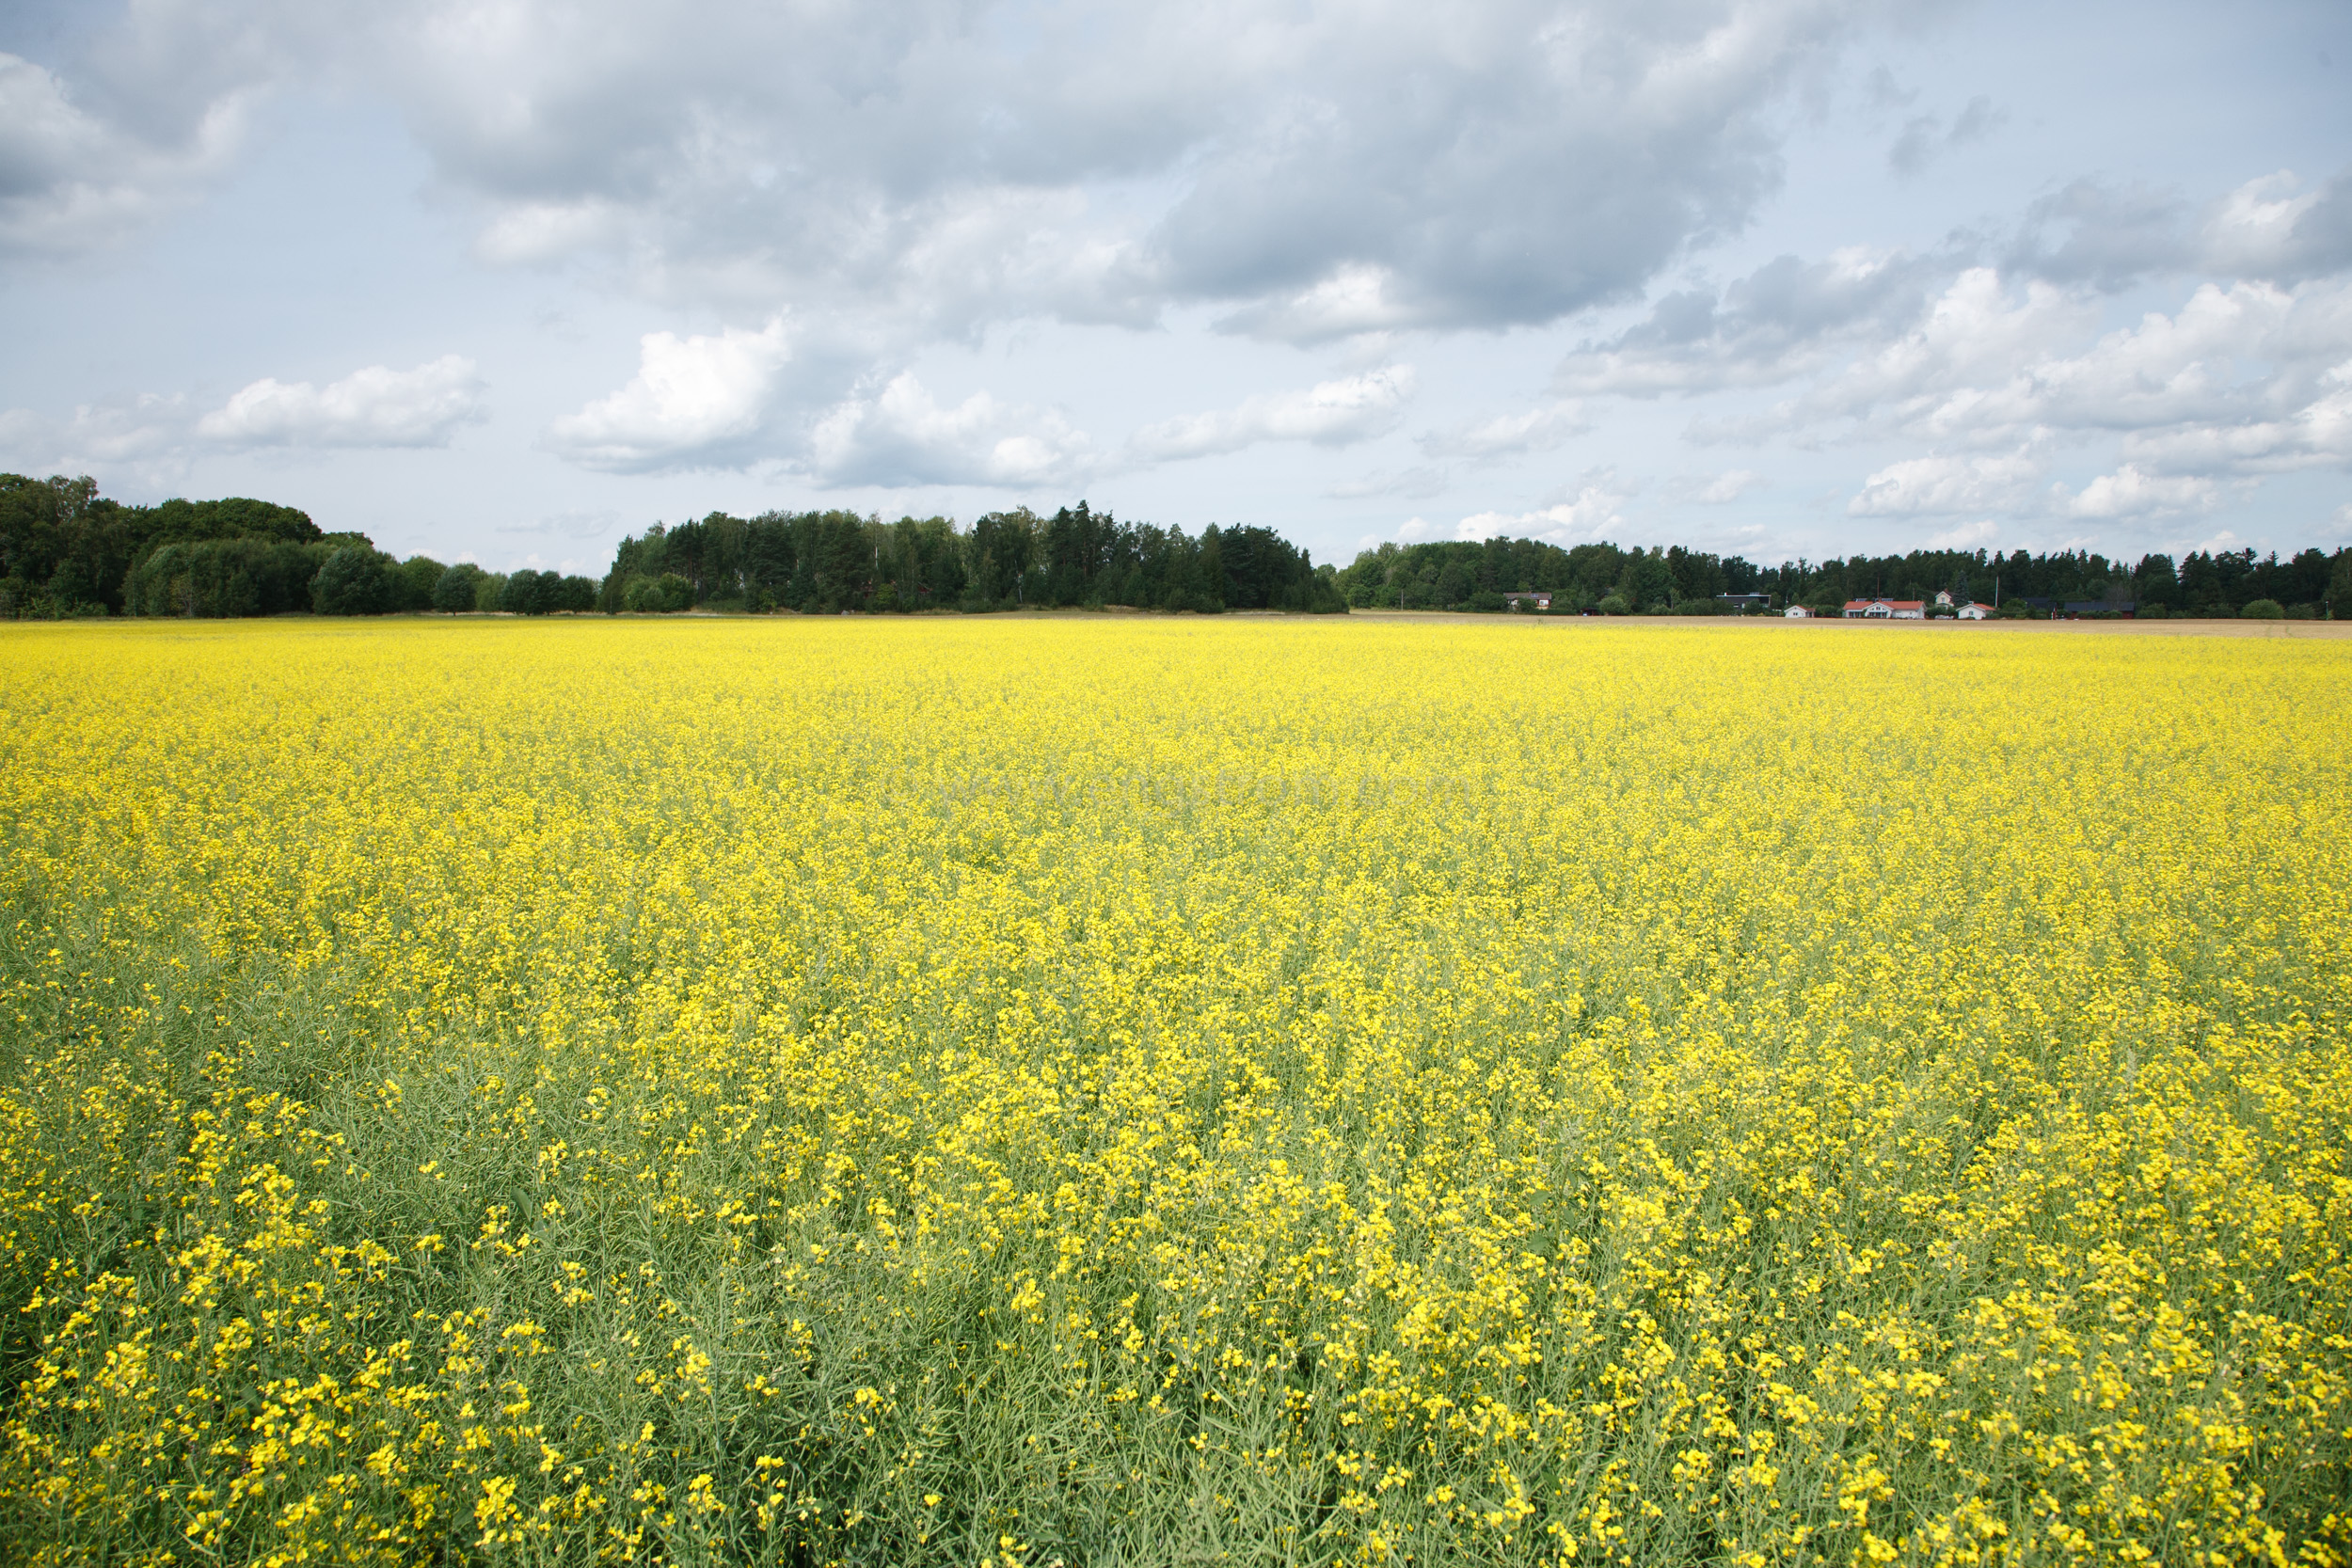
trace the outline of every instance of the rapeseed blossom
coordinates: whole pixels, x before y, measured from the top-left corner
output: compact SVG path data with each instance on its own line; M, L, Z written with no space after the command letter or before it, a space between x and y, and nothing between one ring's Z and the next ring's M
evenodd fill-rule
M0 627L0 1299L8 1308L0 1497L8 1540L31 1561L1481 1562L2352 1562L2352 682L2333 644L1914 629L1176 620Z

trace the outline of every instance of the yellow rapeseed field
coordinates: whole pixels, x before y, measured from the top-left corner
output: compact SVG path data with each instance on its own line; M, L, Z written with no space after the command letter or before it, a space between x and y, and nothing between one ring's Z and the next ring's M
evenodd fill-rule
M0 1535L12 1558L52 1562L1290 1563L2352 1562L2352 647L2312 642L2038 636L2005 628L1182 619L79 625L0 630Z

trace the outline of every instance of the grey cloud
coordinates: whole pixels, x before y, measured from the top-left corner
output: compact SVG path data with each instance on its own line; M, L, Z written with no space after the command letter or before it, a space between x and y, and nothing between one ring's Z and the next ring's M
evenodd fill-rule
M2290 283L2352 271L2352 170L2341 172L2316 190L2304 191L2293 173L2283 172L2249 182L2204 211L2195 237L2199 262L2208 270L2227 276L2251 277Z
M2352 270L2352 171L2340 172L2315 190L2306 190L2293 174L2283 171L2253 180L2199 208L2176 192L2136 186L2116 189L2090 180L2076 181L2030 205L2008 245L2004 264L2013 272L2063 283L2087 283L2109 292L2130 287L2150 277L2196 272L2292 283Z
M1933 116L1920 116L1910 119L1890 148L1888 157L1889 166L1901 174L1915 174L1924 168L1938 149L1940 121Z
M2105 290L2125 289L2152 273L2176 271L2192 263L2195 251L2187 229L2189 205L2176 193L2137 186L2117 190L2091 180L2079 180L2030 204L2007 249L2006 270L2064 283L2089 283Z
M1839 347L1881 341L1915 321L1938 286L1949 276L1953 259L1851 254L1812 262L1786 254L1726 287L1720 295L1689 290L1661 297L1646 318L1610 341L1585 341L1561 364L1554 383L1563 392L1639 396L1702 393L1735 387L1771 385L1818 368Z
M1874 68L1867 79L1867 101L1873 108L1883 110L1905 108L1915 103L1919 96L1918 90L1904 88L1887 67L1882 64Z
M1630 293L1691 245L1740 227L1780 178L1773 106L1862 24L1918 0L1687 0L1664 8L1621 0L1487 0L1438 11L1320 0L1280 10L1231 0L1196 8L994 5L961 0L862 8L741 0L468 3L405 0L378 5L148 0L75 79L105 88L92 122L125 136L141 112L185 129L274 80L326 78L391 98L431 156L438 184L478 207L484 255L527 264L598 257L649 296L721 306L739 318L774 310L881 312L925 339L1021 315L1145 325L1172 302L1223 303L1230 329L1301 342L1394 326L1496 326L1540 321ZM129 183L151 198L171 182L135 171ZM84 175L42 175L53 198Z
M1219 144L1152 238L1175 293L1248 301L1225 323L1231 329L1301 341L1385 327L1489 326L1545 320L1629 294L1691 243L1737 228L1780 177L1776 144L1760 115L1789 79L1840 34L1838 17L1802 7L1765 12L1715 6L1558 10L1500 4L1466 20L1453 9L1427 12L1425 24L1316 28L1318 67Z
M146 126L91 112L61 78L29 60L0 53L0 254L67 257L119 242L191 198L225 167L243 138L249 103L242 92L225 95L187 124Z
M2157 473L2191 476L2215 472L2257 475L2320 467L2352 471L2352 387L2335 388L2280 418L2218 420L2127 434L2121 446L2123 453Z
M2306 275L2318 276L2352 269L2352 172L2338 174L2325 188L2318 201L2299 218L2291 233L2298 269Z
M1940 117L1930 115L1915 117L1908 121L1889 150L1889 164L1898 173L1915 175L1945 151L1981 140L2007 122L2007 112L1997 109L1987 96L1980 95L1970 100L1947 130Z
M1979 94L1965 104L1947 136L1948 143L1955 147L1967 145L1983 139L2007 124L2009 118L2008 112L1995 106L1988 96Z
M102 22L85 18L54 32L56 46L43 64L0 53L0 255L69 258L123 243L215 187L246 146L257 106L289 79L314 79L325 50L354 34L329 4L302 7L278 0L222 6L192 0L148 0Z

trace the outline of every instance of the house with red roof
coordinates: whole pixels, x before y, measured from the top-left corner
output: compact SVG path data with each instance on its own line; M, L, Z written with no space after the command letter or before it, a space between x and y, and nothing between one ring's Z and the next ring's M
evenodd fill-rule
M1842 613L1845 618L1925 620L1926 616L1925 600L1851 599L1844 605Z

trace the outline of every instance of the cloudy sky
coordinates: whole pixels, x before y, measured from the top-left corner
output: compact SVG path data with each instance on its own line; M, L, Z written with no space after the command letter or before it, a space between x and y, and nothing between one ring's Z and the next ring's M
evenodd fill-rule
M2352 543L2352 8L2340 0L1834 4L1812 0L1198 1L1189 5L835 0L12 0L0 19L0 469L89 474L121 499L250 493L405 553L598 570L623 532L710 511L823 506L957 515L1077 499L1164 524L1269 524L1331 560L1377 540L1510 535L1693 544L1764 560L1941 544L2142 549Z

